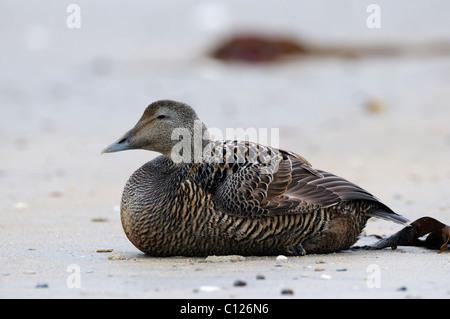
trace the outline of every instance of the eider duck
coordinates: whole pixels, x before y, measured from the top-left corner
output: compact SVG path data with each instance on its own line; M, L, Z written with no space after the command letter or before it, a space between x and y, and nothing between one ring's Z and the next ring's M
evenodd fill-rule
M102 154L133 149L143 149L157 152L162 154L144 165L131 175L124 189L121 202L121 221L126 236L140 251L153 256L179 256L238 255L298 255L335 252L347 249L354 245L370 217L376 217L402 224L408 223L407 219L397 214L367 191L343 178L315 168L303 157L295 153L246 141L210 141L206 126L201 122L192 107L181 102L162 100L149 105L136 125L118 140L104 149Z

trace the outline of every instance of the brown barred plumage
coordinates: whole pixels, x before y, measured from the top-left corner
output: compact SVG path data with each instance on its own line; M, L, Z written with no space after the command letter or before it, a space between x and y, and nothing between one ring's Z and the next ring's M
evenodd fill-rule
M198 119L193 110L185 104L171 101L158 101L149 106L136 126L115 143L103 150L109 152L138 148L158 151L163 154L139 168L129 179L124 189L121 206L121 218L124 231L132 243L143 252L155 256L199 256L232 254L249 255L303 255L307 253L327 253L349 248L356 242L368 219L374 216L405 224L406 219L396 214L368 192L342 178L314 168L302 157L294 153L276 149L249 142L228 141L224 143L207 141L202 144L203 149L210 147L201 159L195 158L189 163L175 163L171 153L175 143L169 133L179 127L188 128L193 137L195 130L193 122ZM201 128L202 135L206 129L203 124Z

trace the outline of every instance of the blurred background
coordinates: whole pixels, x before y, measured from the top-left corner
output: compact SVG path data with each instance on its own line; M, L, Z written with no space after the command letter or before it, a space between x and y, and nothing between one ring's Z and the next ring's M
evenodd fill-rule
M190 0L150 1L48 0L44 1L0 0L0 265L0 297L29 296L43 297L136 296L137 292L185 298L200 284L216 282L217 272L196 272L187 275L173 267L170 260L154 272L157 261L150 259L152 267L129 242L121 229L119 207L122 189L132 172L159 154L145 151L132 151L100 156L101 150L135 125L147 105L158 99L175 99L192 105L206 125L223 131L227 128L279 128L280 147L301 154L316 167L344 177L367 189L397 212L411 219L430 215L449 225L450 198L450 2L446 0L310 1L270 0ZM448 285L432 267L415 275L405 272L411 264L395 254L400 270L410 281L383 281L383 287L395 292L401 286L416 287L417 294L423 293L423 274L434 275L425 285L436 295L448 294ZM80 265L82 272L82 289L68 289L66 268L70 264ZM368 223L367 234L390 235L401 226L377 221ZM112 248L124 252L130 262L111 262L96 249ZM335 288L327 291L341 294L344 283L350 296L360 297L363 290L354 290L351 281L335 281ZM272 281L267 280L267 290L253 289L253 296L273 296ZM380 8L378 19L368 8L373 2ZM312 279L310 283L322 297L323 289ZM442 254L439 270L449 266ZM362 265L360 278L366 278L366 265ZM378 23L381 28L369 28ZM379 295L387 290L377 289Z
M121 1L80 0L75 2L61 1L10 1L0 0L0 216L4 234L25 226L18 221L56 223L60 217L71 218L85 212L87 216L118 216L117 210L123 186L133 171L158 154L138 150L100 157L101 148L115 140L135 124L148 104L159 99L175 99L191 104L207 126L221 129L238 127L280 128L280 146L303 155L316 167L341 175L366 188L402 213L446 212L450 211L450 124L450 25L448 1L376 1L380 9L380 28L369 28L367 7L374 1L255 1L221 0ZM73 2L80 8L80 28L69 28L67 8ZM280 49L276 39L282 39L294 50ZM235 37L241 40L233 50L226 46ZM216 53L231 50L229 57Z

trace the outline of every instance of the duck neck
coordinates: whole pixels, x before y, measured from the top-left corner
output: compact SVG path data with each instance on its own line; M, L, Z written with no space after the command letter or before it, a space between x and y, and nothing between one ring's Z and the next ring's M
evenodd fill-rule
M172 133L173 146L171 150L170 154L163 154L170 157L175 164L187 163L197 163L202 162L204 149L210 144L210 136L207 128L204 123L199 120L195 120L192 128L177 128Z

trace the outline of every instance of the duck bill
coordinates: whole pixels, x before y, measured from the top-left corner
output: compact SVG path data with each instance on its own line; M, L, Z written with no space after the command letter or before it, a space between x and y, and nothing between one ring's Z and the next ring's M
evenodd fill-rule
M121 151L133 149L136 149L137 147L129 145L128 140L129 142L129 138L133 135L134 131L134 128L126 133L115 142L106 147L102 150L101 154L108 153L118 152Z

